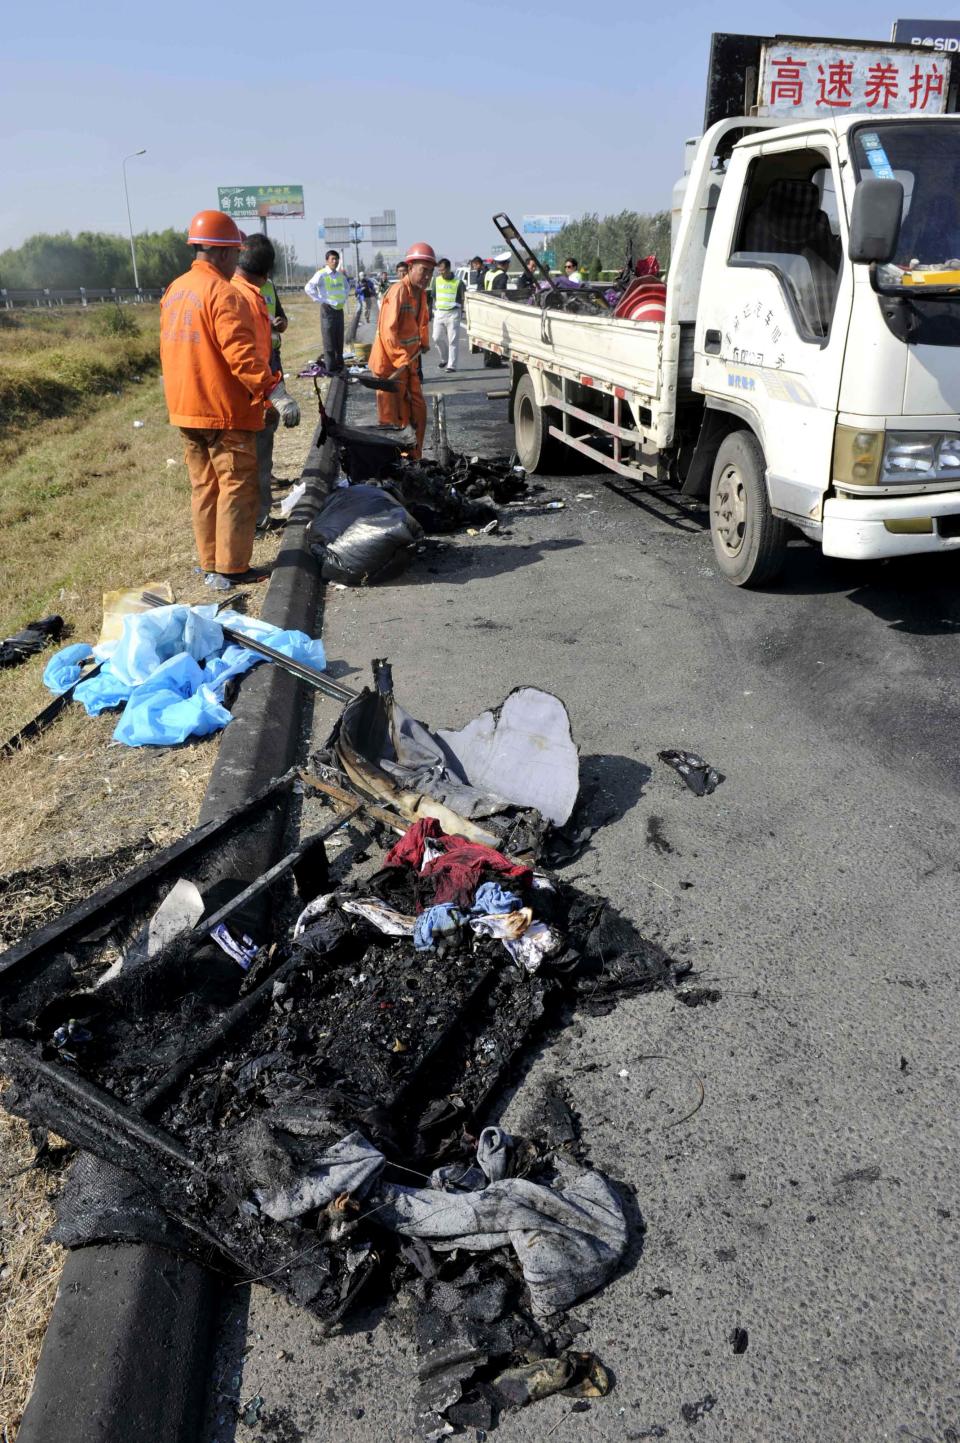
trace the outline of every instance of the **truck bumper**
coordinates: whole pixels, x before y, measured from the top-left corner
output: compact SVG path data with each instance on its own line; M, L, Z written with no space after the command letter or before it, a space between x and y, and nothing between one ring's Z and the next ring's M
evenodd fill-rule
M913 554L960 550L960 491L916 496L865 498L832 497L823 502L822 550L825 555L841 558L866 560ZM930 519L930 531L899 530L899 527Z

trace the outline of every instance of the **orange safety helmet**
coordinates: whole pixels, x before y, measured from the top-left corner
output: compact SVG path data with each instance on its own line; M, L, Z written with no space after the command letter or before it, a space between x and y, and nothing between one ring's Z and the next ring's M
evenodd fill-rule
M410 247L404 259L406 263L421 262L427 262L432 265L436 266L437 260L434 249L425 242L417 242Z
M245 237L233 220L226 214L217 210L202 210L194 215L190 223L188 234L188 244L209 247L229 247L238 248L243 245Z

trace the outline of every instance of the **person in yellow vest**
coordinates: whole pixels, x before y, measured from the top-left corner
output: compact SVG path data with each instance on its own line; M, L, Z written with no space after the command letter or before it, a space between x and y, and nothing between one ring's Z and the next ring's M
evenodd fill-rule
M484 277L484 289L489 292L505 292L507 288L509 263L511 259L511 252L508 250L494 256L494 264L486 273Z
M432 284L433 322L433 341L437 348L440 368L452 373L456 371L460 336L460 326L465 296L465 285L452 273L450 260L442 257L438 263L438 272L434 277Z
M335 250L329 250L326 254L326 265L315 272L304 288L307 295L320 304L324 362L329 373L334 374L343 371L344 311L349 289L347 277L340 268L340 254Z

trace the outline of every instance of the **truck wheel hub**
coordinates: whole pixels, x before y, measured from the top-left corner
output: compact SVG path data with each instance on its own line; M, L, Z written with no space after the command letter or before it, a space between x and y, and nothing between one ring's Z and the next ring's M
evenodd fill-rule
M746 494L743 481L736 467L731 465L725 468L717 485L712 517L714 532L726 553L731 556L736 556L742 548L745 534L747 514Z

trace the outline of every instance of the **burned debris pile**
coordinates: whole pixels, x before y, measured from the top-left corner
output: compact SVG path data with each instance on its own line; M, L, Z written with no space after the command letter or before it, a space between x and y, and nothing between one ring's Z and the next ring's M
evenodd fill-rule
M458 733L424 727L395 703L389 666L377 663L374 687L349 704L328 747L299 784L340 801L344 810L269 872L229 900L206 884L216 859L248 823L243 812L151 857L134 874L7 953L0 968L0 1059L10 1082L6 1106L127 1173L135 1197L114 1229L100 1216L97 1238L124 1237L147 1200L166 1220L162 1234L212 1264L283 1292L331 1328L364 1292L408 1299L419 1351L419 1424L426 1439L468 1426L488 1429L502 1411L561 1390L576 1398L601 1396L610 1385L600 1361L576 1346L579 1326L566 1310L614 1276L627 1250L630 1228L623 1190L590 1166L574 1118L555 1096L524 1140L498 1125L498 1102L533 1041L581 1002L610 1007L619 991L672 987L683 971L609 907L543 870L539 855L552 827L568 823L577 797L577 753L559 700L526 687ZM362 832L348 853L329 861L325 843L348 823ZM250 899L270 891L280 903L271 922L251 920ZM72 1218L84 1215L85 1173L79 1168L67 1196ZM294 777L250 805L262 813ZM539 737L539 773L524 754ZM60 1236L82 1242L67 1218ZM295 881L284 907L277 889ZM362 868L356 851L379 854Z
M526 474L514 457L491 460L455 454L446 444L437 444L438 459L408 459L402 437L338 425L329 418L324 421L337 446L345 484L335 487L308 528L309 542L327 580L346 585L366 585L397 575L409 563L424 535L443 535L461 531L496 530L502 508L530 495Z

